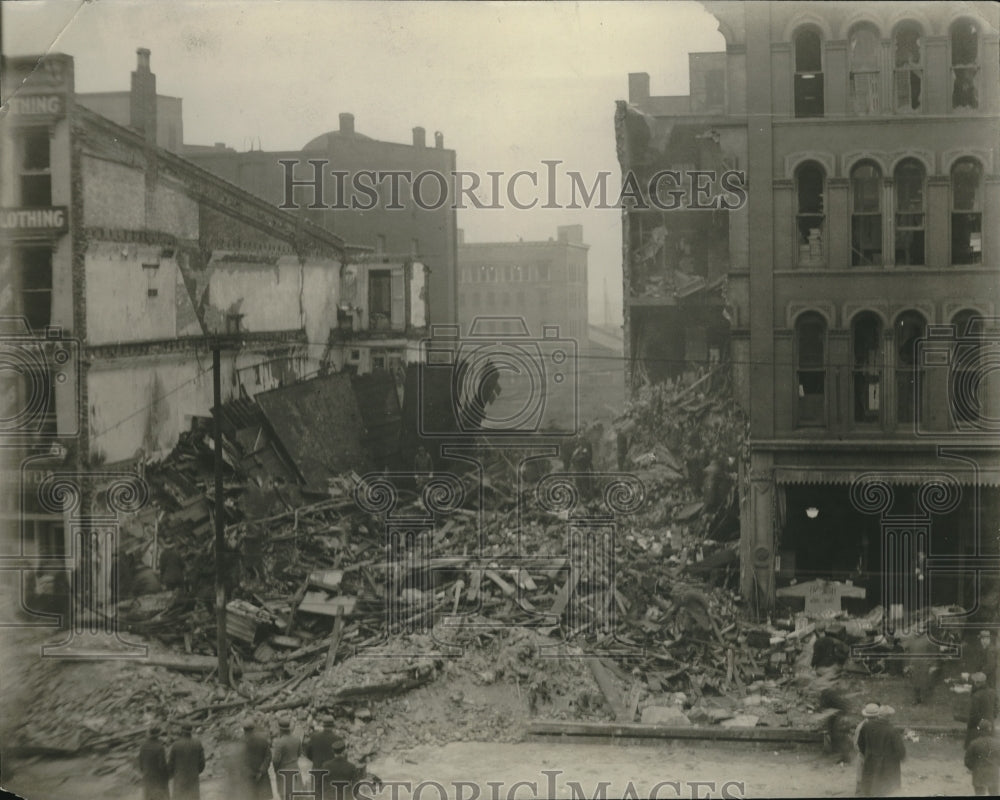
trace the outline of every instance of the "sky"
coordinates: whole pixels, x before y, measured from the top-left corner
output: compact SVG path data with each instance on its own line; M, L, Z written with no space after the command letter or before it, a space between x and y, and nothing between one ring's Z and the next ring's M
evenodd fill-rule
M627 99L627 73L649 72L652 95L688 94L688 52L720 51L726 46L714 19L696 2L372 2L353 0L229 0L157 2L148 0L2 0L3 50L10 56L58 51L74 56L78 92L128 90L138 47L149 47L159 93L183 98L184 140L191 145L223 142L237 149L296 149L323 132L337 129L339 112L353 112L357 131L376 139L409 143L414 125L443 133L445 146L456 151L457 168L483 175L488 171L544 170L543 160L561 160L560 171L578 170L589 185L601 171L610 172L611 202L620 186L613 122L616 99ZM617 209L469 209L456 212L467 242L548 240L559 225L582 224L589 251L590 322L621 324L621 227Z

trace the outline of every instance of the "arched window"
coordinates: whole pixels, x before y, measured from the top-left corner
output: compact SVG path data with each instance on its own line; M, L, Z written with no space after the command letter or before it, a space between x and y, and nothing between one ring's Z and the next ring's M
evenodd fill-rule
M954 315L952 322L954 333L954 343L950 361L949 378L949 414L952 425L960 429L978 429L987 415L987 392L986 377L983 365L984 320L977 310L963 310Z
M895 265L924 265L925 213L925 170L923 164L916 159L906 159L898 164L894 173L895 195Z
M921 42L922 32L916 24L911 22L904 22L897 27L893 39L894 61L894 102L896 111L917 111L921 104L922 76L922 53Z
M825 425L825 386L826 370L825 359L826 325L825 319L819 314L814 312L807 312L797 319L795 328L796 332L797 395L797 424L801 426Z
M854 113L859 114L877 114L881 111L879 69L880 35L873 25L866 23L853 27L849 38L850 79Z
M825 172L821 166L814 162L806 162L798 167L796 173L797 215L796 219L797 229L798 261L800 266L810 266L821 265L824 261L824 251L823 247L824 229Z
M971 158L962 158L954 164L951 171L951 262L958 265L977 264L982 262L982 198L981 194L982 172L981 164Z
M915 423L919 397L922 390L922 372L918 357L918 343L924 339L926 334L926 321L920 313L915 311L906 311L898 316L895 326L896 367L897 423Z
M952 108L978 108L978 69L979 31L975 24L967 20L959 20L952 24L950 31L951 60L953 83Z
M851 326L853 361L852 386L855 423L878 423L881 418L881 391L882 359L881 352L882 328L878 316L870 312L864 312L855 316Z
M794 40L795 60L794 93L795 117L821 117L824 113L823 73L822 60L822 41L819 33L810 28L804 28L797 33Z
M853 167L851 174L852 266L869 266L882 264L882 176L879 167L871 162L862 162Z

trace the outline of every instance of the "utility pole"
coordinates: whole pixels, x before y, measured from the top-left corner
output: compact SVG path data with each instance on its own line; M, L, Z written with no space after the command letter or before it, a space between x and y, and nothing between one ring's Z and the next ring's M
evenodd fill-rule
M215 563L215 594L216 598L218 669L219 679L223 686L229 686L228 643L226 620L226 557L223 480L221 396L221 345L217 339L212 345L213 361L213 409L214 427L215 541L214 553Z

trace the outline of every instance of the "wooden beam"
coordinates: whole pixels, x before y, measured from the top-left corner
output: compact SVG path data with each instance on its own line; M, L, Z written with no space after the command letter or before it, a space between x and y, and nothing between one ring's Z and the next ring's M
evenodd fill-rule
M526 732L532 737L569 736L582 743L586 743L588 739L609 738L734 740L771 742L790 742L823 743L822 731L800 728L769 728L763 727L745 728L713 726L709 727L670 727L639 723L620 723L550 722L531 722Z

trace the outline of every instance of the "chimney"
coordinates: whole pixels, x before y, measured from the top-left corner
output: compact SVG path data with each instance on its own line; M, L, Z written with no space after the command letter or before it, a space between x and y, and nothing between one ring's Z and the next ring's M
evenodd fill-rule
M629 91L629 102L634 104L644 102L650 98L650 77L648 73L629 73L628 79Z
M339 129L341 134L353 135L355 132L354 115L351 113L345 112L339 114Z
M413 141L413 147L424 148L426 145L426 132L424 128L417 126L412 129Z
M156 92L156 78L150 69L150 49L140 47L137 51L138 60L137 69L131 73L130 112L130 125L144 135L147 143L156 145L157 123Z
M435 147L438 149L443 149L444 145L444 138L443 134L439 131L434 133L435 139Z

